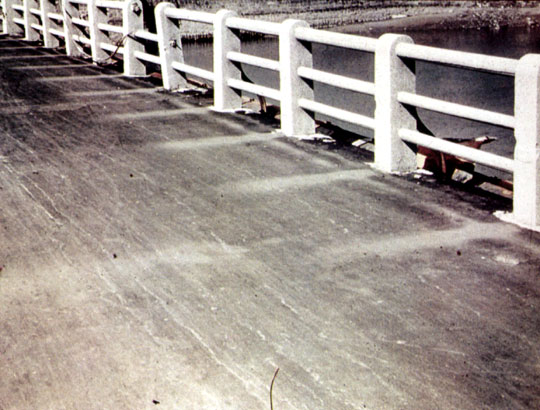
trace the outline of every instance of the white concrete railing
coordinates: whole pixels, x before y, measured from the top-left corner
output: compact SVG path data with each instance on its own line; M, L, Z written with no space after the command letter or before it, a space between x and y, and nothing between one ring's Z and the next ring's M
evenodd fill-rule
M3 16L3 26L6 33L16 36L22 36L29 41L43 41L45 47L55 48L64 44L67 55L78 57L90 56L94 62L99 63L108 60L112 54L124 55L124 74L130 76L138 76L145 75L146 69L143 61L159 64L159 57L144 53L144 41L153 41L157 43L157 35L143 30L142 5L140 0L119 1L97 0L62 0L61 10L57 10L54 0L21 0L1 0L1 9ZM110 10L117 10L121 15L122 25L108 24Z
M376 39L312 29L304 21L288 20L281 24L237 17L234 12L223 10L215 14L175 8L171 3L160 3L155 9L157 33L151 33L143 29L142 8L139 0L121 2L97 0L63 0L62 15L51 9L51 0L6 0L2 0L5 30L12 35L23 35L29 40L43 39L47 47L56 47L63 39L68 55L80 55L81 48L89 48L95 63L107 58L113 53L123 54L125 75L145 75L145 63L152 63L161 67L164 88L173 90L189 88L188 75L196 76L214 84L214 110L223 111L240 109L242 105L241 93L245 92L270 98L279 102L281 110L281 125L283 133L288 136L310 135L315 132L314 114L321 114L375 131L375 166L386 172L406 172L416 169L415 153L406 143L412 143L512 173L514 180L514 205L512 221L531 228L540 228L540 55L528 55L518 60L474 54L417 45L408 36L388 34ZM417 60L515 76L515 107L513 116L453 103L416 94L414 65ZM425 109L445 114L514 129L516 142L513 158L508 158L460 145L418 132L413 107ZM309 44L318 43L375 54L375 81L368 82L314 69ZM185 64L179 27L184 20L213 25L213 71ZM375 97L376 108L373 118L317 102L312 88L313 81ZM242 53L239 30L274 36L279 39L279 60L273 60ZM279 73L279 90L247 81L242 75L241 64L254 66ZM123 25L117 27L109 24L107 14L110 9L122 10ZM158 43L159 56L144 52L144 41ZM122 36L121 43L110 41L110 32Z

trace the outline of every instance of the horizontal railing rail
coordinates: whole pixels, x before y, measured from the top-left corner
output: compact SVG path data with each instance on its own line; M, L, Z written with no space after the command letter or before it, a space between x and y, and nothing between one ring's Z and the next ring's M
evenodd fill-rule
M68 55L79 56L89 51L94 62L99 63L116 55L123 60L125 76L145 76L147 63L160 67L164 88L170 90L192 88L191 76L212 84L214 91L214 109L220 111L242 109L242 93L268 98L279 102L282 133L288 136L311 135L316 131L315 117L322 115L374 131L375 167L386 172L408 172L416 169L416 145L513 174L514 188L512 217L515 222L531 227L539 227L540 220L540 55L527 55L518 60L414 44L409 36L386 34L377 39L316 29L299 20L290 20L280 23L244 18L224 9L215 14L178 8L169 3L159 3L153 11L157 30L154 34L144 27L141 0L116 1L102 0L63 0L61 11L53 0L0 0L3 32L33 41L43 39L46 47L58 47L63 41ZM514 115L497 112L496 107L480 108L419 94L416 90L415 65L417 61L514 77ZM417 129L417 108L457 118L475 121L513 130L516 142L512 159L435 137ZM374 80L359 79L313 66L312 45L336 47L374 55ZM213 69L197 67L185 62L182 44L182 26L184 22L213 25ZM373 97L374 113L362 114L321 102L315 93L316 84ZM247 32L277 38L279 46L278 60L242 52L242 35ZM250 80L244 71L247 66L269 71L279 76L279 87L275 88ZM110 10L121 14L121 25L112 24ZM158 54L151 53L148 46L157 46Z

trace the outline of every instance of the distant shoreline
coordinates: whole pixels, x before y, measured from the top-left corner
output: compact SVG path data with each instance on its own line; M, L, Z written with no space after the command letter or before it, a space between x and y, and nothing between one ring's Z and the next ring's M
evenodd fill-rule
M398 1L379 7L371 6L363 8L358 6L346 6L321 9L300 11L298 4L302 2L298 1L288 7L284 1L278 12L271 7L262 12L252 9L237 12L244 17L268 21L278 22L291 18L307 21L311 27L354 34L375 35L393 31L399 31L459 29L488 29L497 30L506 27L528 26L533 27L540 26L540 1L528 2L502 1L484 2L470 1L440 2L445 5L433 5L437 2L426 1L412 2ZM199 25L183 24L184 35L188 38L195 39L211 37L211 29ZM234 4L242 3L229 0L225 5L232 9ZM204 11L215 12L214 8L219 6L221 2L215 2L213 8ZM198 9L187 4L182 7Z
M452 8L434 7L422 10L416 9L414 13L410 13L385 20L342 25L331 29L333 31L366 35L379 35L385 32L400 31L398 32L411 31L474 29L489 29L496 31L506 27L540 27L540 6L535 7L511 8L498 8L456 7Z

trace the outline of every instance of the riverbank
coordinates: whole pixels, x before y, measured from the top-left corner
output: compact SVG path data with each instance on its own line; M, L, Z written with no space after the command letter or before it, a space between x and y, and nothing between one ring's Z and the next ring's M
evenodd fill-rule
M457 1L453 2L417 1L371 1L345 0L338 2L294 0L261 2L257 0L248 1L240 0L222 0L208 4L198 1L181 1L179 7L215 12L222 8L230 9L245 17L275 22L280 22L290 18L308 21L311 27L351 33L364 34L394 31L441 29L474 29L489 28L495 30L510 26L540 26L540 1L519 2L513 1ZM198 24L186 24L182 26L186 37L199 38L211 36L211 30L209 26Z

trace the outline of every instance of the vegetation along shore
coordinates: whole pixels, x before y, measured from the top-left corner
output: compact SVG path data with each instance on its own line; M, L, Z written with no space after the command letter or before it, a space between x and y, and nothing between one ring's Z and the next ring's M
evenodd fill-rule
M211 12L224 8L235 11L241 16L279 22L289 18L305 20L314 28L329 28L352 33L362 33L372 29L384 27L386 31L391 31L392 27L413 29L451 29L490 28L496 31L507 26L537 26L540 22L540 1L492 1L488 0L476 1L385 0L224 0L174 0L175 6ZM200 24L185 24L182 29L187 37L202 38L212 35L210 27ZM158 0L147 0L148 7L157 4Z

